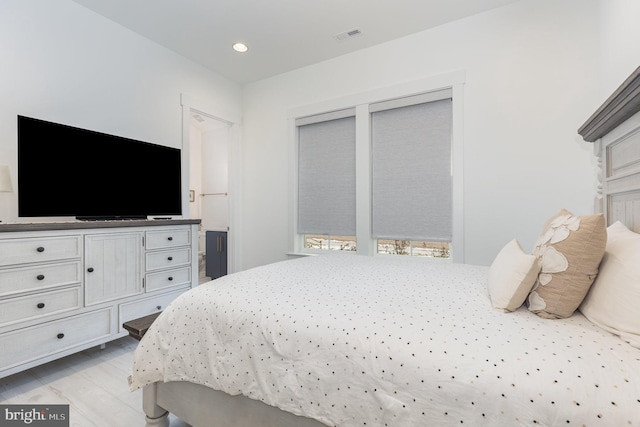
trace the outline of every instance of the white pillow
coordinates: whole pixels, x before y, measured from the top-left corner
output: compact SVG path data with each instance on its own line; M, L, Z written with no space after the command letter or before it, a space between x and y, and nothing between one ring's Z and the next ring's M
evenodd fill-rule
M623 340L640 349L640 315L638 311L640 306L640 234L631 231L618 221L607 228L608 238L604 257L597 277L588 294L580 307L580 311L592 322L602 328L620 336Z
M540 269L538 262L537 257L525 253L517 240L513 239L498 253L491 266L489 272L487 285L492 305L494 308L508 312L514 311L522 305L534 285Z

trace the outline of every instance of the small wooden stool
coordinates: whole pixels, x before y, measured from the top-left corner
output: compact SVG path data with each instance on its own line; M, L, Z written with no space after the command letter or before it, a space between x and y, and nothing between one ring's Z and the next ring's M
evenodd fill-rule
M122 324L123 328L127 330L130 336L138 340L142 338L149 328L155 319L159 316L161 312L156 313L139 318L131 320Z

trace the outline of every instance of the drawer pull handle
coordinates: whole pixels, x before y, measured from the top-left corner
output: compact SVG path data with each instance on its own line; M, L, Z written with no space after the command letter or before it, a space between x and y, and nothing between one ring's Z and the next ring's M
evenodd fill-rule
M59 333L58 335L57 333L57 338L60 339L64 338L64 333Z
M41 303L43 302L39 303L38 302L37 307L39 309L41 309L45 307L45 303Z
M174 240L173 239L173 237L169 236L168 239L170 241Z
M43 274L39 274L37 277L37 280L44 280L45 276Z
M94 268L92 267L90 267L86 270L90 273L94 271Z
M161 310L162 308L161 304L160 306L159 304L156 308L157 310Z
M44 252L45 250L45 248L41 246L42 247L38 247L37 250L36 248L37 252Z
M171 281L173 280L173 277L169 276L171 277L168 277L168 280Z
M174 258L170 256L169 258L168 256L168 261L172 261L173 259Z

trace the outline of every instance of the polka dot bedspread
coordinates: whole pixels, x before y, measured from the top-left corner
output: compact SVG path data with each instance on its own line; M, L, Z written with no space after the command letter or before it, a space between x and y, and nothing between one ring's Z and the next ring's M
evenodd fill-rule
M579 313L562 320L542 319L522 308L512 314L492 310L486 290L488 268L433 260L335 254L281 262L233 274L202 285L178 297L154 322L135 352L133 370L129 380L132 391L155 381L192 381L234 395L241 394L295 414L313 418L329 426L560 426L640 426L640 350L592 324Z

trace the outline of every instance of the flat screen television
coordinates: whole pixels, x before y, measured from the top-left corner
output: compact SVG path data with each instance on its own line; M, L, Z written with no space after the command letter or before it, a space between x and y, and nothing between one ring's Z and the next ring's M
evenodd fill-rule
M121 137L18 115L18 211L20 217L74 217L87 220L138 219L157 216L166 217L181 215L181 154L179 149Z

